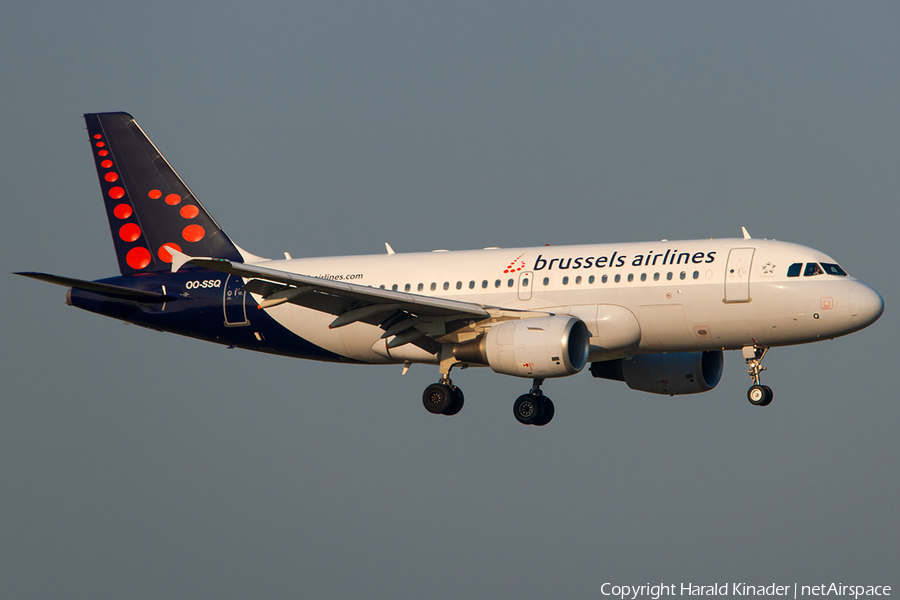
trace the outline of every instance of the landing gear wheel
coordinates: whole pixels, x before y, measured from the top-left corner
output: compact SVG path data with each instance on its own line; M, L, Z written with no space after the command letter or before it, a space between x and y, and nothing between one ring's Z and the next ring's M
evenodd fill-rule
M543 414L541 418L533 424L537 426L542 426L546 425L553 419L555 412L555 408L553 403L550 399L545 396L542 396L543 402Z
M521 423L527 425L537 424L542 418L544 414L544 405L543 396L528 393L518 397L513 406L514 414L515 418Z
M766 393L766 398L764 402L759 406L768 406L772 402L774 395L772 389L768 386L762 385Z
M772 390L770 387L762 385L754 385L749 388L747 396L751 404L758 406L766 406L770 404L774 395Z
M439 383L428 385L423 394L423 404L426 410L433 414L444 414L452 405L454 401L454 394L450 387Z
M453 400L449 407L443 412L444 415L451 416L458 414L462 409L464 405L464 396L462 390L458 387L452 387L452 394Z

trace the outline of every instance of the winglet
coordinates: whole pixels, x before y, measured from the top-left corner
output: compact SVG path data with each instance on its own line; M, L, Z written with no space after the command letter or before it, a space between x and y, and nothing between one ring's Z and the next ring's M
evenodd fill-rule
M741 229L742 229L743 239L751 239L751 236L745 227L742 226Z
M392 255L396 253L395 252L388 242L385 242L385 244L386 250L388 255Z

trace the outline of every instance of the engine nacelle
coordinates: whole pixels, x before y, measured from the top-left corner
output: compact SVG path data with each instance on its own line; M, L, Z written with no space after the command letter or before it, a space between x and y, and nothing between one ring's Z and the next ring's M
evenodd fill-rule
M666 395L694 394L711 390L718 384L723 373L724 361L722 351L637 355L627 359L591 363L590 373L595 377L623 381L632 389Z
M487 364L497 373L530 378L560 377L575 374L583 369L587 361L589 350L590 332L582 320L568 316L550 316L546 317L507 321L493 325L482 338L458 345L454 349L454 357L464 362Z

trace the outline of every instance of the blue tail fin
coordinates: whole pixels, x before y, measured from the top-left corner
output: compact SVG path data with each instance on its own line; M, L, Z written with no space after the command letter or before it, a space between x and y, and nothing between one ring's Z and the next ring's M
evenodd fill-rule
M204 256L242 261L241 253L200 203L132 117L125 112L84 114L121 274L169 270L172 258L162 246L170 245L192 256Z

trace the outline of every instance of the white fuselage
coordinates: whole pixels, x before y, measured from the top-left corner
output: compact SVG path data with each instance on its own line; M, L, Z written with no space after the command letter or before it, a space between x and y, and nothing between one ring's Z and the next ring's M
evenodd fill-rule
M253 264L285 271L412 294L446 298L508 309L570 315L583 319L591 333L591 362L644 353L737 349L751 345L776 346L805 343L844 335L865 327L880 316L883 305L876 291L852 277L828 274L788 277L788 266L797 263L836 263L833 259L816 250L796 244L758 239L718 239L710 240L671 241L354 256L260 261ZM438 362L436 357L410 346L404 351L384 352L381 328L360 322L329 330L335 316L289 304L264 309L290 331L331 352L365 362Z

